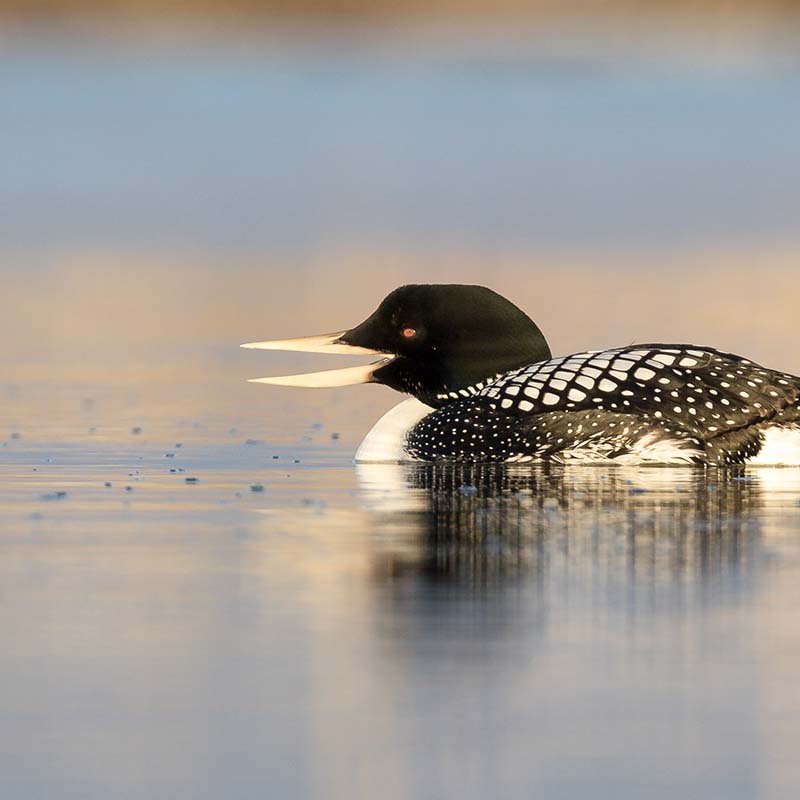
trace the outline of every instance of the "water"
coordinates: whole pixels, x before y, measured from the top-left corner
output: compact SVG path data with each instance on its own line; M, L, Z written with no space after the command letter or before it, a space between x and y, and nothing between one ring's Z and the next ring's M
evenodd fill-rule
M217 251L313 255L323 249L374 246L438 246L475 249L661 247L795 243L800 175L795 145L800 132L800 69L793 46L783 60L777 47L763 60L722 69L677 52L672 59L650 61L634 55L555 53L542 35L509 52L469 38L458 46L406 42L387 53L355 37L293 47L266 42L141 45L59 41L8 43L0 55L0 142L15 156L2 165L4 192L0 230L7 247L37 243L39 249L95 247L213 249Z
M326 367L320 357L237 351L238 342L339 330L359 322L395 285L416 280L488 282L535 316L557 353L643 341L694 341L740 352L771 366L800 373L796 344L798 161L800 122L796 57L721 68L700 62L548 57L532 47L510 58L489 57L473 42L453 51L319 47L246 48L223 42L161 46L42 38L5 44L0 61L0 203L0 342L0 620L6 644L0 656L0 767L4 798L572 798L790 798L800 790L797 614L800 597L800 469L706 472L693 469L461 469L352 465L352 453L371 423L398 398L377 386L309 393L247 385L244 378Z
M1 470L3 625L8 645L0 659L4 785L8 797L252 797L435 797L698 796L706 798L789 797L800 781L794 750L800 715L796 610L800 595L800 469L762 469L743 474L683 469L353 467L347 451L320 428L301 446L213 442L197 429L175 429L183 447L133 434L124 441L53 447L8 441Z

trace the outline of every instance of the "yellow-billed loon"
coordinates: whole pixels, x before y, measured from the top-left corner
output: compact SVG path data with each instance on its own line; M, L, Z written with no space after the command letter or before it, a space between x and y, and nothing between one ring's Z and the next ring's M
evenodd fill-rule
M762 367L744 358L708 347L680 344L639 344L554 358L541 331L527 315L509 301L486 287L467 285L407 285L392 291L366 320L350 330L320 336L245 344L246 348L382 355L382 360L369 365L302 375L254 379L258 382L292 386L325 387L377 382L413 396L387 413L365 438L356 456L357 461L403 461L513 462L546 460L558 462L681 463L720 465L751 463L800 463L800 377Z

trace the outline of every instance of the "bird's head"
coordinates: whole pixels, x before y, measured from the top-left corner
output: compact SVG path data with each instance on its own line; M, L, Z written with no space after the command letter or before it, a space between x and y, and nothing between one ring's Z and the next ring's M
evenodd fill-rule
M416 397L424 403L437 407L457 398L470 395L500 374L550 357L550 350L541 331L527 315L505 298L484 286L456 285L406 285L391 292L367 319L351 329L321 336L245 344L249 348L338 353L369 354L386 356L379 361L366 366L292 376L254 379L258 382L282 385L315 387L340 386L362 383L380 383Z

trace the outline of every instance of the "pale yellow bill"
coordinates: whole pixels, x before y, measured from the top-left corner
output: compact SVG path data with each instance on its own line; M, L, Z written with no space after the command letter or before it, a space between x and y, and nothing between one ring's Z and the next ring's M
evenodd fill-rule
M361 384L370 382L375 371L392 359L386 359L372 364L318 372L302 374L251 379L248 382L294 387L317 388L331 388Z
M378 351L346 344L338 341L347 331L338 332L299 338L247 343L240 345L242 348L301 352L366 355L384 355Z

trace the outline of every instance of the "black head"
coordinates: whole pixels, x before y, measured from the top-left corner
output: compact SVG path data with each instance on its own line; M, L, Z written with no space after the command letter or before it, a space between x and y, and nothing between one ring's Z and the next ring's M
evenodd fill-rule
M425 403L438 407L500 374L550 357L550 350L542 333L530 318L513 304L492 290L479 286L453 284L449 285L406 285L391 292L368 319L339 337L343 343L395 355L392 361L372 372L372 380L413 395Z

